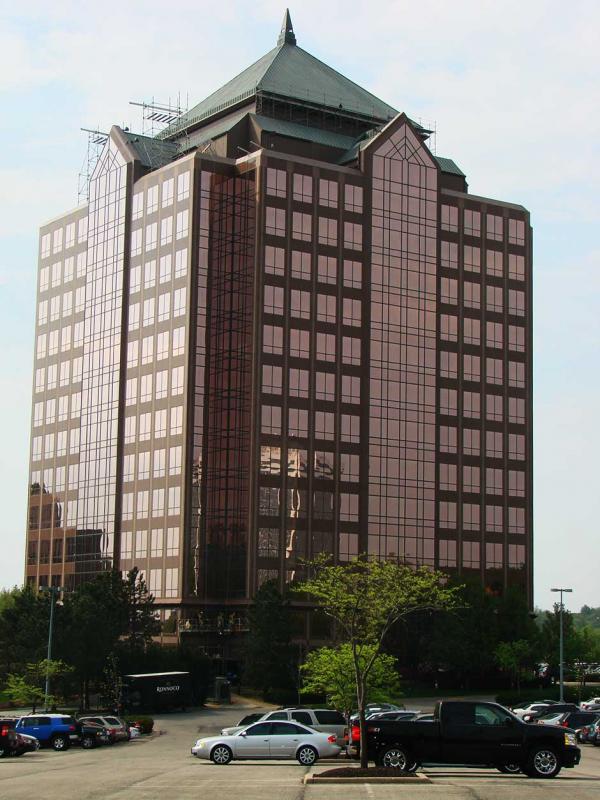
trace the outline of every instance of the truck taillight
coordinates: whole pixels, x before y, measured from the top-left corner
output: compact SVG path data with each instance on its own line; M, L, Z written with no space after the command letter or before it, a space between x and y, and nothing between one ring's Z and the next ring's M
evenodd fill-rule
M355 742L359 742L360 740L360 727L357 725L353 725L351 731L351 739L353 743Z
M333 735L328 736L328 742L334 744L336 743L337 739L336 735L335 735L331 734Z

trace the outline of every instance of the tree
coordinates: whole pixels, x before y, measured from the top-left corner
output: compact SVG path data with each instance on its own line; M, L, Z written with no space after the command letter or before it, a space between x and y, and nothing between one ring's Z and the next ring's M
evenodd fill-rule
M501 642L496 648L494 653L495 659L501 669L511 675L511 688L516 688L517 692L520 692L520 683L524 670L528 667L533 667L534 660L532 643L528 640L520 639L510 642Z
M246 647L246 661L243 680L249 685L260 689L264 696L272 689L291 689L293 685L293 652L290 639L290 625L289 602L280 594L275 581L266 581L258 590L248 616L249 630Z
M365 709L368 698L368 679L386 636L395 623L419 611L453 608L457 602L458 588L445 586L446 578L442 573L426 568L415 569L389 561L373 561L362 555L358 560L342 565L331 565L324 555L307 565L313 574L293 589L311 598L335 624L337 636L341 643L347 643L351 649L360 725L361 767L366 768L368 764L365 731Z
M42 659L38 662L27 664L25 674L11 674L7 676L6 696L17 705L31 705L34 713L37 705L45 699L48 707L54 706L58 700L56 696L45 697L45 682L47 674L51 679L59 679L64 678L72 672L72 667L59 660Z
M126 639L131 648L144 648L152 641L152 637L160 632L160 624L155 614L154 599L147 586L142 574L136 566L127 573L127 577L123 581L122 589L127 618Z
M320 693L327 695L327 702L349 716L357 701L353 654L351 644L345 643L334 648L326 647L311 651L300 668L303 678L301 694ZM377 653L367 677L367 694L371 701L387 702L398 697L400 693L399 677L396 667L396 660L388 654ZM360 655L360 668L364 671L367 663L373 655L374 646L365 646Z

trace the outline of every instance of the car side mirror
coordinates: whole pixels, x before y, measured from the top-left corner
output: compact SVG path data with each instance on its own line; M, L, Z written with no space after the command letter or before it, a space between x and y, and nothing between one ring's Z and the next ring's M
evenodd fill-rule
M244 738L248 736L247 735L246 731L241 731L239 735Z

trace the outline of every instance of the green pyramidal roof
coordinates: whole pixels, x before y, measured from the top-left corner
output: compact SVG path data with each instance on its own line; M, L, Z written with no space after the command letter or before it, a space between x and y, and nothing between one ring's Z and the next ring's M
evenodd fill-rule
M181 131L200 124L212 117L244 102L249 102L259 93L298 100L314 105L337 109L381 121L387 121L397 114L396 110L296 45L296 41L288 11L286 11L278 45L241 73L183 115L160 135L162 139L176 136Z

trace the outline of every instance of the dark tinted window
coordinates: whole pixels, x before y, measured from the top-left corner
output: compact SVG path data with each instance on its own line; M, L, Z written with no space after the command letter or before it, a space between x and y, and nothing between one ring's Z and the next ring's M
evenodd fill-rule
M246 735L251 736L260 736L269 735L271 730L271 723L263 722L250 727L245 731Z
M36 724L43 725L51 725L51 718L49 717L39 717L38 719L38 723Z
M475 705L471 703L463 703L457 702L442 707L442 718L447 723L460 725L475 724Z
M105 717L105 721L109 724L118 726L122 724L121 723L117 718L113 717Z
M318 710L320 711L315 711L316 718L319 724L324 725L330 724L335 725L345 725L345 720L342 714L336 711Z
M267 719L272 720L287 720L288 716L286 712L274 712L267 717Z
M285 735L287 736L292 735L298 731L297 726L289 723L283 722L276 722L272 723L271 730L271 735Z
M71 717L63 717L61 718L60 718L59 722L64 725L75 725L76 721Z
M239 721L238 725L248 725L258 720L263 714L251 714L245 716Z
M312 719L309 713L302 711L297 711L291 713L292 719L293 719L303 724L310 726L313 724Z
M38 726L39 724L39 718L35 717L29 717L21 720L21 725L25 727L31 727Z

